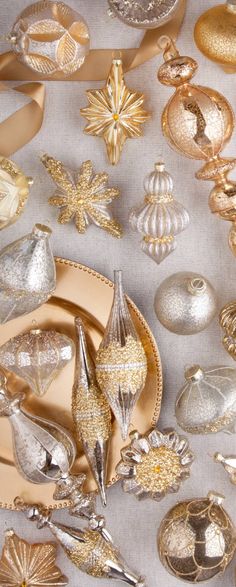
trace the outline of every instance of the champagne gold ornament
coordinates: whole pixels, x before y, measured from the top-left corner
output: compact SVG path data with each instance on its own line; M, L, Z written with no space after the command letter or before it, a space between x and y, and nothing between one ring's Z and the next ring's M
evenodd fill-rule
M137 333L130 314L123 289L122 276L122 271L114 271L114 278L115 283L113 304L104 336L96 356L96 373L98 384L105 395L116 418L120 427L123 440L127 438L130 423L134 407L144 387L147 373L147 361L144 349Z
M125 143L128 138L136 138L142 135L141 125L149 119L149 115L143 107L144 99L144 95L131 90L126 86L123 73L122 59L113 59L110 72L105 87L99 90L91 90L87 91L87 95L89 103L88 107L81 109L81 115L85 117L89 122L85 129L85 133L94 136L102 137L106 143L108 157L111 164L115 165L118 163Z
M187 439L178 435L174 430L166 430L162 433L155 427L143 436L134 430L130 435L131 443L121 451L121 460L116 469L118 475L123 481L123 490L128 493L135 495L139 500L149 498L159 501L165 497L167 493L177 492L182 481L189 477L190 473L190 466L194 458L193 454L189 449L189 445Z
M223 67L226 72L232 73L236 71L236 53L235 38L236 16L236 5L235 0L227 0L224 4L220 4L211 8L202 14L195 25L194 35L195 41L199 49L205 56L213 61L218 63Z
M228 173L236 166L236 159L220 157L220 153L232 135L234 127L234 117L232 109L225 97L211 88L193 85L189 82L198 68L197 62L191 58L180 56L173 42L164 37L166 46L164 54L165 63L159 68L158 79L162 84L176 87L175 95L170 99L162 115L162 126L163 132L171 146L181 154L193 159L197 159L205 161L203 168L196 174L197 179L210 180L216 183L210 195L209 206L211 211L226 220L233 222L229 237L229 245L232 251L236 256L236 183L228 179Z
M14 223L22 212L29 196L29 188L33 183L33 179L25 176L21 169L12 161L3 157L0 157L0 230Z
M13 338L0 347L0 365L5 368L14 373L26 381L35 395L42 397L46 393L52 382L73 357L74 353L74 345L72 340L67 336L52 330L47 330L33 329L28 332L24 333Z
M158 539L158 549L161 562L170 573L180 580L195 584L209 580L223 573L233 558L235 551L235 530L232 522L222 505L225 497L215 493L209 493L207 498L195 499L179 503L169 511L163 520L159 530Z
M225 306L222 310L220 314L220 324L224 331L223 344L226 350L233 359L236 360L236 302L231 302Z
M56 547L53 543L35 544L30 544L16 535L12 529L5 532L5 541L0 562L0 581L1 587L35 587L64 586L68 584L68 580L61 572L59 568L55 566L56 552Z
M49 200L49 204L58 207L62 209L58 218L58 223L63 224L68 223L71 219L75 220L77 231L81 234L85 233L90 224L94 224L103 229L113 236L119 238L123 235L121 227L117 221L113 219L108 207L115 197L119 197L120 194L118 188L107 188L108 174L104 172L94 175L92 161L85 161L80 168L79 172L68 169L59 161L45 154L42 158L42 162L51 177L57 186L56 192Z
M66 75L70 75L74 73L82 66L89 51L89 46L90 42L88 26L80 14L61 1L39 0L39 1L25 8L18 17L8 38L12 42L12 47L20 61L34 71L41 75L52 76L56 76L58 72L62 72Z
M189 215L186 209L178 202L173 198L173 182L172 178L166 170L163 162L160 162L155 165L155 170L145 177L144 183L144 187L146 194L144 202L141 206L132 209L130 215L130 222L132 229L140 233L143 237L141 247L144 252L159 264L172 252L176 249L177 244L176 235L186 229L189 224Z
M165 24L173 18L180 4L180 0L108 0L112 13L122 20L127 25L139 28L148 29L156 28Z
M81 441L100 492L103 503L106 506L106 493L105 489L107 470L107 464L109 441L111 434L111 412L107 400L100 390L97 383L96 378L94 361L88 346L84 326L81 320L78 316L75 320L76 338L76 361L74 382L72 400L72 415L74 420L77 437Z

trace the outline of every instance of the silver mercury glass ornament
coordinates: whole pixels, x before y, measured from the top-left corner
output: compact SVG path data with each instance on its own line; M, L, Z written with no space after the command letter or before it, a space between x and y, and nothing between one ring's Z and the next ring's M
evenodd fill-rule
M181 0L108 0L110 8L109 12L111 16L116 16L126 24L133 27L145 29L149 29L156 28L165 24L174 17Z
M146 176L144 183L144 187L146 194L144 201L141 205L131 210L129 219L132 229L143 236L141 247L144 253L151 257L159 265L169 254L175 250L177 245L176 236L188 227L189 223L189 214L182 204L175 200L173 196L173 180L171 176L165 169L165 165L162 161L155 164L155 170Z

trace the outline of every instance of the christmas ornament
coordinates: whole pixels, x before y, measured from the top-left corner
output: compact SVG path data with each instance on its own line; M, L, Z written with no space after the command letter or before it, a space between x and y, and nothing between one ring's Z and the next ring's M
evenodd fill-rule
M225 71L234 72L236 65L236 55L234 30L236 25L236 5L235 0L228 0L224 3L211 8L201 15L196 24L194 33L195 41L200 51L207 57L223 66Z
M111 164L115 165L118 163L125 143L128 138L136 138L142 135L141 125L149 119L149 114L143 109L144 95L129 89L125 84L121 59L113 59L110 72L105 87L99 90L91 90L87 91L87 95L89 103L88 107L81 109L81 115L85 117L89 122L85 129L85 133L90 135L102 137L106 144L108 157Z
M231 482L232 484L236 485L236 455L224 456L220 453L215 453L214 458L215 462L220 463L228 474Z
M220 325L224 330L225 334L223 338L223 344L226 350L235 361L236 359L236 302L231 302L225 306L222 310L220 314Z
M130 223L133 230L139 232L143 237L141 249L149 256L159 264L176 248L177 244L175 236L187 228L189 224L189 215L186 209L178 202L173 197L173 181L171 176L166 172L164 163L160 162L155 165L155 171L146 176L144 183L144 187L146 194L143 205L131 210L130 217Z
M226 432L234 432L236 413L236 369L225 366L213 366L203 370L199 365L195 365L186 370L185 374L186 382L177 397L175 410L177 421L181 428L187 432L198 434L216 433L222 430Z
M108 0L111 10L111 14L115 15L123 21L127 25L139 28L148 29L156 28L165 24L173 18L180 4L180 0L125 0Z
M133 410L136 403L144 387L147 373L147 361L144 349L137 333L131 317L123 290L122 275L122 271L114 271L114 297L111 311L104 336L96 356L96 369L97 381L101 389L105 395L118 422L121 432L123 440L127 438Z
M52 330L47 330L33 329L28 332L24 333L13 338L0 347L0 365L19 376L27 382L33 392L38 396L43 396L47 391L52 382L73 357L74 353L74 345L72 340L67 336Z
M105 230L110 234L118 238L122 237L122 229L118 222L113 219L108 207L115 197L119 197L119 190L116 188L107 188L108 174L104 172L94 175L92 161L83 162L79 172L67 169L62 163L47 155L42 156L42 162L50 175L57 186L56 192L49 200L49 204L62 208L57 221L62 224L68 223L71 219L75 220L76 227L80 235L84 233L91 223Z
M29 192L29 188L33 183L33 179L25 176L21 169L12 161L3 157L0 157L0 230L14 223L22 212L28 198Z
M53 293L56 287L56 275L55 264L49 241L51 234L51 230L46 226L40 224L36 224L31 233L10 244L0 251L0 323L5 323L8 321L31 312L47 301Z
M82 66L89 51L90 40L88 26L80 14L62 2L61 1L39 0L39 1L27 7L18 17L8 38L12 44L12 48L20 61L34 71L42 75L51 76L56 76L57 73L62 72L66 75L70 75L74 73Z
M157 290L155 298L154 306L157 317L163 326L172 332L183 335L193 335L207 328L215 316L217 309L217 302L216 293L210 282L204 277L198 274L190 272L180 272L170 276L161 283Z
M79 317L75 318L76 340L76 361L74 382L72 400L72 411L77 437L82 443L84 450L100 492L103 503L106 506L106 493L105 489L106 479L109 438L111 434L111 414L109 406L105 397L100 390L96 381L95 368L94 362L87 343L85 331L83 323Z
M195 499L179 503L168 512L161 524L158 537L158 550L161 561L167 570L178 579L191 583L200 583L211 579L223 573L234 556L235 548L235 530L232 521L223 507L224 496L214 493L209 493L207 498Z
M169 38L164 54L165 62L159 69L158 78L161 83L169 86L173 85L176 89L174 96L170 99L162 115L162 128L165 136L172 147L182 154L190 158L206 161L203 167L195 176L199 179L210 180L216 183L210 195L209 205L212 212L217 214L222 218L232 222L232 227L229 237L229 245L236 256L236 183L228 179L228 173L236 166L236 159L221 158L220 153L231 137L234 126L234 117L232 109L226 98L214 90L209 88L189 84L197 69L197 62L189 57L181 57L173 43Z
M165 497L167 493L177 492L182 481L189 477L190 473L190 466L194 458L193 454L189 449L188 441L184 437L180 437L174 430L165 430L162 434L156 427L144 435L139 434L136 430L130 434L131 443L121 451L121 460L117 467L117 473L123 481L123 490L128 493L133 494L139 499L150 498L159 501Z
M55 566L56 552L56 547L53 543L35 544L30 544L16 535L12 529L5 532L5 541L0 562L0 581L1 587L34 587L64 586L68 584L68 580L61 572L59 568Z

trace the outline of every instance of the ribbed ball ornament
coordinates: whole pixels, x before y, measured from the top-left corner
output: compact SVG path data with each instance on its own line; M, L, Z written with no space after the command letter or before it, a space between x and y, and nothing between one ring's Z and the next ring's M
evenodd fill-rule
M175 250L177 245L176 236L188 227L189 223L189 214L182 204L175 200L173 196L173 180L170 174L165 170L165 166L163 162L156 163L154 171L147 175L144 181L144 188L146 193L144 201L141 205L131 210L130 215L130 224L133 230L139 233L143 236L141 247L144 253L151 257L159 265L171 252Z

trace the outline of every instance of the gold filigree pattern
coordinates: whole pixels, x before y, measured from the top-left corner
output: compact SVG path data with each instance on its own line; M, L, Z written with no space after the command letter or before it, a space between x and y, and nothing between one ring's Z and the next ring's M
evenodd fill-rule
M121 393L128 393L135 394L139 388L144 386L147 374L147 359L141 342L136 340L130 335L126 338L126 344L123 346L117 341L110 343L107 347L98 349L96 360L96 371L98 383L101 389L109 389L109 394L117 394L117 388L121 389Z

